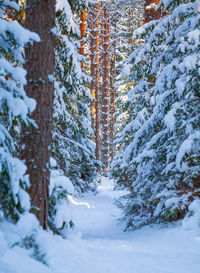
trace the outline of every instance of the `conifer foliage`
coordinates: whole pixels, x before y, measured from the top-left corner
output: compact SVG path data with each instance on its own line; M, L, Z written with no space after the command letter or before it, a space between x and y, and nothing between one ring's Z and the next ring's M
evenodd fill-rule
M48 189L45 185L47 194L39 193L41 179L32 185L35 189L31 204L35 211L31 210L39 217L45 212L45 223L41 222L43 228L47 228L47 222L53 230L58 233L63 229L73 225L66 211L69 204L67 195L81 193L87 190L95 190L96 169L98 164L95 158L95 146L91 140L93 133L91 129L89 108L90 100L90 95L88 87L89 78L81 70L82 56L78 54L79 48L79 31L77 18L72 11L68 1L56 1L56 25L48 34L52 43L52 35L55 39L55 76L47 69L41 72L41 77L45 72L49 77L44 81L39 77L35 81L30 81L31 61L39 61L40 56L33 60L29 58L25 68L30 68L28 78L29 87L33 82L37 85L32 89L26 87L29 93L37 88L39 90L33 94L38 96L36 101L26 96L23 86L27 83L25 69L21 67L24 63L24 49L27 43L41 42L38 35L23 28L15 19L15 10L19 12L19 7L15 1L0 1L0 60L1 64L0 77L1 94L0 99L0 181L0 209L6 217L11 218L17 221L22 212L31 208L28 194L26 190L30 185L27 173L27 168L24 164L31 163L33 168L28 171L30 177L36 177L36 171L33 165L35 152L39 151L39 146L34 146L36 140L30 132L37 132L37 137L41 137L42 141L46 139L38 128L45 119L35 121L29 118L33 111L35 116L48 111L40 107L45 97L41 90L41 85L47 82L55 85L54 100L54 108L49 104L49 110L53 112L52 153L57 162L52 158L51 182L49 186L49 197ZM37 208L37 204L33 203L33 198L49 203L49 220L47 213L48 205L40 211ZM46 160L46 152L36 157L38 161ZM49 126L44 127L45 133L52 130L49 119L47 121ZM87 1L81 1L79 8L85 8ZM15 157L19 154L20 158L25 158L25 153L27 153L26 161L21 161ZM24 146L24 141L28 136L31 141ZM30 150L29 144L33 144L35 150ZM49 163L44 166L50 171ZM64 217L59 217L63 212L65 210ZM48 99L52 100L53 96L49 95ZM50 152L50 146L48 146L48 156ZM20 138L21 146L17 145ZM32 52L30 48L25 53ZM42 167L38 166L37 171Z
M20 219L20 214L29 211L24 217L31 218L44 229L48 228L65 237L73 225L70 209L73 195L77 197L90 190L96 191L97 174L100 170L100 159L104 165L104 175L108 172L112 157L111 174L116 182L116 188L126 189L127 194L117 201L124 213L125 229L137 228L147 224L171 222L183 218L186 214L190 205L200 199L199 181L200 177L200 96L199 92L200 56L200 7L199 0L114 0L104 1L82 0L56 0L56 6L47 0L36 1L28 0L22 13L26 15L25 25L30 31L21 26L15 19L15 11L19 11L18 1L0 0L0 216L6 217L16 221ZM38 247L30 232L20 244L30 248ZM36 21L39 11L41 17ZM31 212L37 216L38 222ZM37 226L34 235L39 230Z
M17 153L16 148L16 139L13 137L19 134L20 125L28 126L32 122L29 117L29 115L35 108L36 102L32 99L27 97L23 87L26 83L26 72L22 67L24 60L22 49L30 42L39 41L39 36L25 29L16 22L12 22L6 15L6 11L10 10L14 11L19 10L19 6L14 2L4 1L0 1L0 209L4 214L4 216L14 220L18 220L21 212L22 213L30 208L29 197L25 190L26 190L29 185L28 177L25 175L26 167L23 162L16 157Z
M58 1L57 8L56 26L57 30L56 37L56 64L55 71L56 83L54 105L54 119L53 142L53 156L57 161L59 167L63 170L64 174L70 178L78 192L83 192L90 189L95 188L95 181L97 163L95 159L95 147L93 141L91 140L93 133L90 122L90 113L89 109L90 105L90 93L86 85L89 80L88 76L82 72L81 65L82 56L78 52L78 41L80 32L77 23L69 5L69 4L61 6Z
M159 4L168 10L168 15L158 20L149 22L134 32L133 39L142 39L143 44L131 54L127 63L130 72L126 74L129 81L133 81L135 86L128 94L127 102L129 119L120 136L121 146L114 160L112 173L117 180L119 185L127 188L129 193L120 200L124 211L124 218L126 222L126 229L139 227L149 223L173 221L184 217L191 202L200 198L199 186L200 168L200 137L199 124L200 120L199 95L199 78L200 50L199 46L200 30L199 1L163 1Z
M90 93L88 88L89 78L83 71L83 56L79 55L80 42L80 33L77 19L72 12L72 8L81 13L82 9L80 11L69 1L57 1L56 6L56 27L54 31L56 41L55 80L53 125L52 146L51 173L51 178L49 192L49 226L55 233L60 234L65 237L70 228L73 228L74 224L71 218L69 196L74 195L76 196L90 190L95 191L96 187L96 180L98 163L95 158L95 147L94 143L91 139L93 135L90 122ZM84 53L84 43L82 43L82 49L80 53Z

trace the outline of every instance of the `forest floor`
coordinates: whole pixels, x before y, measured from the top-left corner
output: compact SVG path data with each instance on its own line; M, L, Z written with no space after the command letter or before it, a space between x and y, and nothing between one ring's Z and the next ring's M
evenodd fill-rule
M130 232L123 232L122 228L117 220L120 216L120 210L113 204L113 200L123 193L119 191L113 191L113 182L107 178L102 178L102 182L96 195L87 195L81 200L76 200L72 199L72 215L77 228L68 235L68 239L63 239L59 236L42 231L39 236L38 240L44 253L46 253L45 259L48 263L48 267L30 257L30 251L17 247L11 249L5 246L9 244L9 240L14 240L11 235L12 227L2 227L6 232L0 233L0 242L3 242L3 247L0 246L0 273L200 273L200 227L198 227L197 218L189 221L164 228L157 225L152 227L145 227L139 230Z

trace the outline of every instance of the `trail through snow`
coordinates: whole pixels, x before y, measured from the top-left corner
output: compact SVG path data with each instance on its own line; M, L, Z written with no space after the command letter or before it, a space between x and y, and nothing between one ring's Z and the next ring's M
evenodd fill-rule
M101 184L98 188L98 192L95 196L89 195L80 200L71 199L73 209L72 214L76 223L76 232L71 232L68 239L63 239L59 236L43 232L38 235L49 266L48 267L34 260L27 255L27 251L20 248L15 248L12 250L7 250L4 256L0 257L0 273L104 273L200 273L200 229L196 228L192 229L182 225L162 229L157 226L144 228L136 231L124 233L116 220L120 215L120 210L113 204L113 200L123 193L118 191L113 191L113 182L107 178L103 178Z

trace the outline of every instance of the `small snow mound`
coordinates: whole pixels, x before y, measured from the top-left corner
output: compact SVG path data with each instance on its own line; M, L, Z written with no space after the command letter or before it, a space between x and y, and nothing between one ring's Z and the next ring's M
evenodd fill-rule
M0 230L0 257L3 256L7 249L7 243L2 232Z
M33 231L39 230L39 223L35 215L31 213L27 213L27 214L21 216L20 220L18 221L17 226L18 233L21 238L26 238L24 237L28 236L33 233Z
M190 204L189 209L189 211L185 218L184 219L182 223L183 228L189 230L191 230L199 232L200 230L200 200L195 200Z

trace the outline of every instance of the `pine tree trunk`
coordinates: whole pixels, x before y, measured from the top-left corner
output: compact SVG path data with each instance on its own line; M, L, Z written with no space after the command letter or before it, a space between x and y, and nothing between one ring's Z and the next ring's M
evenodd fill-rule
M96 50L95 41L95 30L94 32L95 26L95 21L94 23L95 18L95 14L94 9L90 17L90 34L91 32L90 39L90 60L91 64L90 65L91 77L91 81L90 90L92 98L90 111L91 113L91 126L93 130L95 129L94 126L95 105L95 48Z
M104 20L103 28L104 26L103 33L104 38L103 41L103 46L102 44L103 50L103 57L102 78L102 82L103 80L102 87L102 105L103 103L102 112L102 161L105 167L106 172L108 170L109 162L109 84L110 86L109 73L110 73L109 68L110 64L109 63L109 14L107 9L105 6L103 14L103 22Z
M131 8L132 10L131 4L129 4L128 9L128 42L129 46L128 51L129 49L129 55L132 51L131 50L132 39L132 35L131 31L132 27L132 15Z
M84 40L85 35L86 21L86 10L84 10L81 14L80 32L81 36L81 44L80 51L80 55L84 56L84 49L85 45ZM81 68L83 72L84 66L83 62L82 61L81 64Z
M115 38L114 45L113 62L113 68L112 79L113 77L112 84L112 88L111 86L112 91L111 108L111 144L112 142L111 149L111 161L113 157L113 150L114 132L115 116L114 118L115 112L115 92L114 83L116 75L116 41L117 35L116 37L117 27L117 13L116 11L114 22L115 26L114 33L115 31L114 40Z
M95 47L96 45L95 52L95 103L96 121L95 127L96 147L96 159L99 160L100 160L100 115L99 96L99 29L99 19L97 18L99 10L99 4L97 4L96 9L95 15L97 19L96 18L95 27L95 33L94 31L95 39Z
M52 123L53 98L54 84L51 78L52 78L54 70L54 43L51 31L55 24L55 2L46 0L35 1L33 0L27 0L26 5L26 16L25 27L30 30L40 34L41 41L26 49L26 61L25 68L27 71L27 79L26 92L28 96L33 98L37 101L37 106L31 117L37 124L37 128L32 126L27 130L23 128L21 139L22 148L21 157L26 160L26 164L28 168L28 172L30 179L31 186L29 191L30 195L32 208L31 211L35 213L42 227L46 230L48 221L48 188L50 177L49 163L50 157Z

